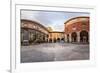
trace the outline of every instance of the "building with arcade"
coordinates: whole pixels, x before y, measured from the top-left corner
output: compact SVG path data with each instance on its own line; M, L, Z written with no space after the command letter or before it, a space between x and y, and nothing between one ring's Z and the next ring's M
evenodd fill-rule
M74 42L85 43L89 43L89 36L90 32L88 31L90 31L89 26L89 20L90 18L85 16L82 16L78 17L72 18L68 20L64 23L65 25L64 24L65 29L64 27L65 37L65 41L68 42Z
M26 45L36 43L47 42L48 40L48 36L49 32L48 29L41 24L35 21L23 19L21 19L21 43L22 45Z

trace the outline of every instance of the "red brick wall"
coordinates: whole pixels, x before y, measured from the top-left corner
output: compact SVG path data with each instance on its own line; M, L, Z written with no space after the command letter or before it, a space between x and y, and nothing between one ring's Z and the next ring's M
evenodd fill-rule
M80 31L84 30L89 31L89 20L83 23L84 22L78 22L71 24L67 25L67 22L65 25L65 34L71 33L74 32ZM74 31L73 28L76 28ZM85 24L85 25L84 26L84 24Z

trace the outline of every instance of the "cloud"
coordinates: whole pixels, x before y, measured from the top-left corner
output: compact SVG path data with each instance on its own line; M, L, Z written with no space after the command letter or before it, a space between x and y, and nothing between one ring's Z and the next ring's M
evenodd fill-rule
M79 16L89 16L89 13L85 13L73 12L58 12L44 11L36 11L32 10L34 11L28 10L22 10L21 13L21 19L27 19L36 21L42 24L47 27L51 26L52 27L54 31L64 31L64 22L70 19L71 18Z

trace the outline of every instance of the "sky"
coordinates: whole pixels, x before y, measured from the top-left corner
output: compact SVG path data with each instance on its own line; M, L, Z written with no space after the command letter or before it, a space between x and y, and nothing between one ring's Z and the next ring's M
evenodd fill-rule
M41 11L27 10L21 10L21 19L26 19L35 21L40 23L46 27L50 27L54 30L52 31L62 31L60 32L64 31L64 22L65 22L70 19L75 17L82 16L89 16L89 13L83 12L79 13L81 12L64 12L56 11L58 12L52 11Z

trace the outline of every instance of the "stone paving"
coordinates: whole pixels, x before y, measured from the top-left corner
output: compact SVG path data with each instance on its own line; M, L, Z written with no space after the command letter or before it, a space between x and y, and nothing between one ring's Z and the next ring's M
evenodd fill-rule
M72 60L70 61L75 60L88 60L89 58L89 44L78 44L64 43L44 43L40 44L27 46L21 46L21 63L36 62L41 62L56 61L68 61Z

